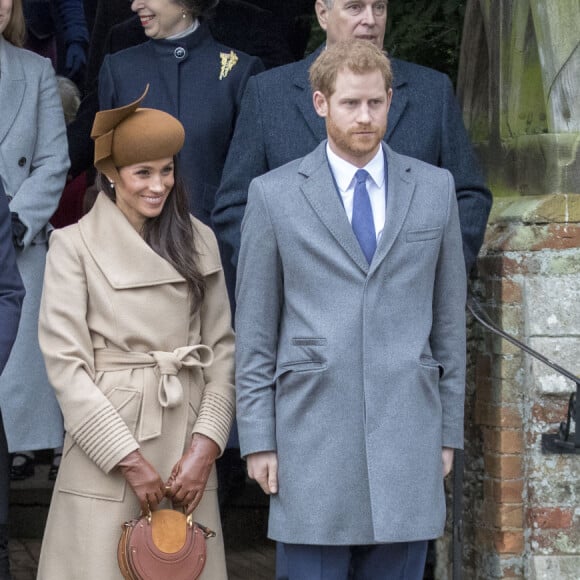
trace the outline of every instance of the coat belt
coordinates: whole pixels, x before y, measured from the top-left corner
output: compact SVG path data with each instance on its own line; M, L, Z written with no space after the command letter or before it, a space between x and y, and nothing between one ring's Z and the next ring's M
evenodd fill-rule
M200 345L180 347L171 352L159 351L152 351L145 353L132 351L126 352L114 349L98 349L94 351L95 361L95 371L100 372L105 372L152 367L156 368L160 374L157 386L154 373L146 373L140 415L138 420L136 437L138 441L143 441L160 436L162 431L163 408L175 408L182 404L184 397L182 384L178 377L179 371L184 367L188 368L199 367L204 368L213 364L214 356L213 350L206 345Z

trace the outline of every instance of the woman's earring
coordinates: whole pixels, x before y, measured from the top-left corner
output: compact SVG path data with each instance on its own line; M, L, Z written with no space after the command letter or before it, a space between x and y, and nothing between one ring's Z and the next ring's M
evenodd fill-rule
M113 189L115 189L115 182L113 181L108 182L110 183L110 187Z
M182 19L186 19L187 18L187 14L185 10L182 10Z

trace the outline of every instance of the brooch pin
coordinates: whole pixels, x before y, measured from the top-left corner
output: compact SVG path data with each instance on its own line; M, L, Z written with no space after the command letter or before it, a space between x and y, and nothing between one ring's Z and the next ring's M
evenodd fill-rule
M220 54L221 68L219 78L220 81L227 77L230 72L234 67L238 61L238 56L233 50L228 53L221 52Z

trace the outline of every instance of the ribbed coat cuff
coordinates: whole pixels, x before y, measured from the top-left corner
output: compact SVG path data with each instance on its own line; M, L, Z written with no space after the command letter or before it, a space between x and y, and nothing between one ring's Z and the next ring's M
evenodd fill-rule
M206 436L215 441L220 448L220 455L225 449L234 417L235 409L233 401L218 393L205 391L201 404L199 414L193 429L193 434L198 433Z
M95 464L106 473L110 472L126 455L140 447L125 423L112 406L106 405L99 409L84 421L81 425L70 431L71 436Z

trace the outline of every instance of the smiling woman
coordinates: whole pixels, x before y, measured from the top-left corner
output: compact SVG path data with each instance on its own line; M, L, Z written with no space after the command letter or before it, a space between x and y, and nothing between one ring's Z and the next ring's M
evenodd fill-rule
M69 427L41 550L38 577L43 580L95 580L121 578L115 559L121 524L156 508L165 498L217 533L207 544L207 559L200 580L225 580L227 576L218 507L215 459L224 450L234 413L233 366L233 339L225 283L216 240L210 229L188 214L186 191L176 175L175 157L185 142L182 123L164 111L139 107L145 96L121 108L97 113L92 133L101 192L90 212L74 225L54 232L48 259L38 332L48 372ZM62 308L62 296L67 295L67 308Z
M116 186L116 204L132 225L138 232L142 231L146 220L157 216L161 213L168 196L175 182L173 158L165 158L160 160L126 166L119 170L120 179Z

